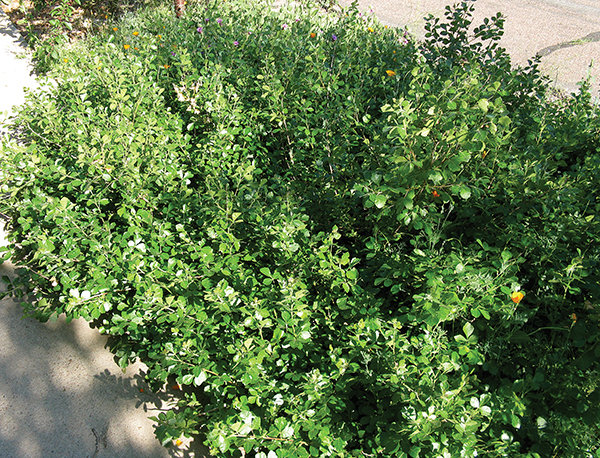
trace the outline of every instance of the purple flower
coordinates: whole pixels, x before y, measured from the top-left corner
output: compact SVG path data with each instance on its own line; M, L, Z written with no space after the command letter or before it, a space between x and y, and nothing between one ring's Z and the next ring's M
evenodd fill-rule
M233 42L234 46L239 46L239 42L237 41L235 41Z
M285 30L287 27L288 27L286 23L282 24L281 28Z
M220 25L222 23L222 19L220 18L219 18L215 21Z
M209 18L207 18L205 20L207 24L209 22Z
M295 21L296 22L300 22L300 18L296 18Z
M203 32L203 28L202 27L198 27L197 30L198 33L202 33Z
M332 34L332 41L336 41L337 40L337 36L334 34Z
M253 33L250 31L247 32L249 36Z
M174 52L171 53L173 57L176 57L176 53Z

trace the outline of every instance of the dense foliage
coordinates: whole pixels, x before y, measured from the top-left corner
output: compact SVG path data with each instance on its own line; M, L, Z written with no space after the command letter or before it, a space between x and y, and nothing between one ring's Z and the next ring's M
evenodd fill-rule
M447 11L446 21L431 18L422 44L400 30L384 27L354 7L334 15L306 5L273 11L266 5L235 0L193 7L178 21L167 11L154 9L124 18L111 32L62 50L51 81L30 97L13 121L25 146L4 145L0 160L1 212L9 216L10 245L1 255L22 267L8 292L23 298L26 312L44 321L65 312L68 318L83 317L111 336L111 348L122 367L138 357L149 366L147 378L158 389L172 377L184 388L180 406L157 417L157 435L165 445L180 436L201 433L216 456L296 457L319 456L456 457L576 457L599 456L599 241L600 120L585 81L575 97L553 98L534 61L526 68L512 68L509 56L498 46L503 20L500 14L470 32L472 5L468 2Z

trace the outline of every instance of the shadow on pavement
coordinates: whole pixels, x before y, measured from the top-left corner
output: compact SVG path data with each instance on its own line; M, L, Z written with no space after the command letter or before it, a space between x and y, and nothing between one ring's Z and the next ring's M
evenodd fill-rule
M22 307L15 301L8 297L0 302L0 448L1 458L45 458L52 457L69 458L124 458L201 457L207 455L206 448L184 441L184 448L163 448L154 436L152 422L148 418L166 409L173 397L168 393L151 393L140 372L142 366L138 364L123 373L113 361L110 352L104 348L106 339L82 320L75 320L68 324L62 318L55 322L42 324L31 318L22 318ZM0 275L10 274L13 268L5 262L0 268Z

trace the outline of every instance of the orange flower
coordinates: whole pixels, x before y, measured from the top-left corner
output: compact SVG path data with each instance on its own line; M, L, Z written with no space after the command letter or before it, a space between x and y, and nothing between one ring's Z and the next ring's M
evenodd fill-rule
M126 44L124 46L125 51L126 49L127 51L130 47L130 45Z
M161 35L157 35L157 36L159 40L163 38L162 37Z
M170 387L174 390L179 390L180 388L178 384L177 384Z
M390 70L386 70L387 75L391 77L395 76L397 74L394 71Z
M163 65L165 69L167 69L171 66L169 65L165 64Z
M524 295L523 293L519 291L516 291L511 293L511 298L514 303L519 304L522 299L523 299Z
M316 33L312 32L311 31L310 36L311 38L315 38L316 37Z
M577 320L577 315L574 313L572 313L571 318L574 321L572 322L576 322Z
M436 191L434 190L432 193L433 197L435 198L440 197L440 194Z
M139 392L143 393L145 391L143 390L145 389L141 388L140 387Z
M113 31L117 32L115 31L119 30L115 27L113 29Z
M135 31L133 33L134 36L138 36L139 34L139 32Z
M139 48L135 47L134 46L134 50L139 50Z

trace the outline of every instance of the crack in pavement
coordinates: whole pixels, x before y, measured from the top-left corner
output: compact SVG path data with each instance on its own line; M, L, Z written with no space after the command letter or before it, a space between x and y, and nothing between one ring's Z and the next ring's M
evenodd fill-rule
M109 424L108 422L103 428L99 434L95 428L90 428L95 437L95 451L91 458L96 458L100 450L100 444L104 449L107 448L107 436Z
M584 37L566 42L564 42L544 48L537 53L538 56L543 57L547 56L556 51L567 48L581 45L592 42L596 42L600 41L600 31L588 34Z

